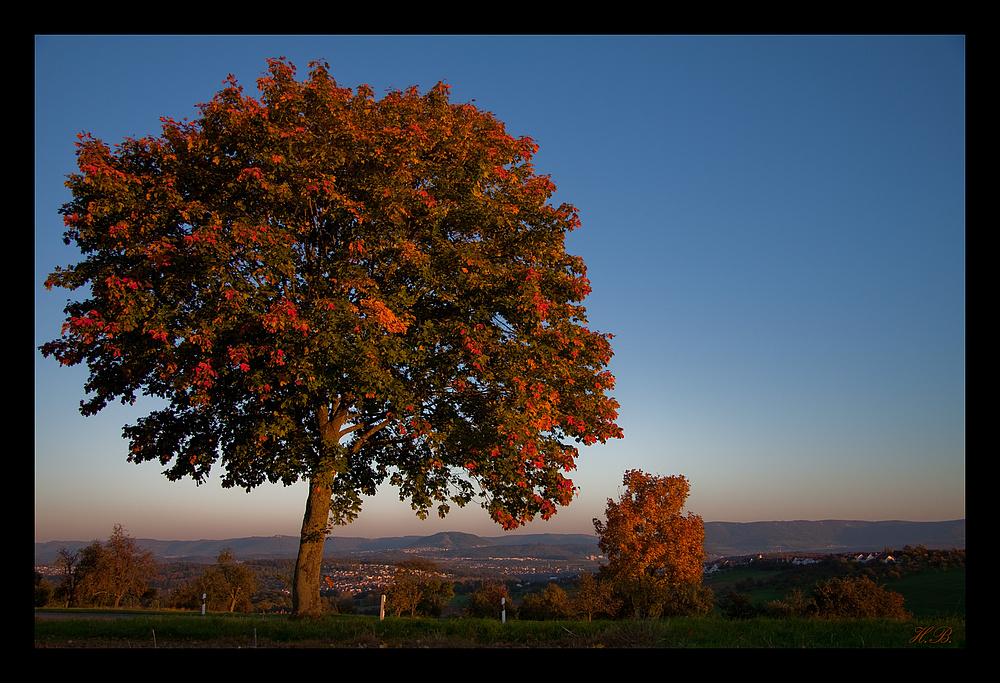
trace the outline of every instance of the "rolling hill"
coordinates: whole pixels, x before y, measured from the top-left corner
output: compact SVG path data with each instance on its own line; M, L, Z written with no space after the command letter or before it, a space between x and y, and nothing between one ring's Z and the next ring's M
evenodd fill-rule
M922 544L930 548L965 548L965 520L933 522L830 520L812 520L758 522L705 522L706 552L718 556L764 553L830 553L880 551L887 547L894 549ZM326 542L324 554L331 557L346 557L395 551L424 549L440 556L454 555L466 557L499 556L514 557L523 556L565 558L599 553L596 536L591 534L514 534L496 537L485 537L454 531L425 536L409 536L374 538L332 536ZM221 549L228 547L241 559L295 558L298 548L298 537L293 535L206 540L165 541L152 539L137 539L137 545L153 552L160 561L214 562ZM52 565L61 546L73 551L92 541L52 541L35 544L35 566Z

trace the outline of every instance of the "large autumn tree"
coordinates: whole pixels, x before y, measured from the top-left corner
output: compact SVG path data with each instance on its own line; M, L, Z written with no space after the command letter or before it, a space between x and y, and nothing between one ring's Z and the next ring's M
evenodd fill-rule
M638 470L627 470L623 478L624 492L618 502L608 498L605 521L594 519L595 529L599 537L598 545L609 561L600 569L603 576L611 581L639 616L656 616L672 612L699 612L710 602L710 597L700 587L703 574L704 550L704 527L701 517L693 513L681 514L691 487L684 476L657 476Z
M63 207L66 243L78 245L85 260L52 273L45 284L84 292L67 304L62 336L40 348L64 365L87 364L90 373L81 412L91 416L112 401L134 402L139 393L162 399L164 406L124 428L132 462L158 461L172 481L190 476L201 484L215 465L222 466L222 486L252 489L266 482L310 484L292 593L295 616L317 616L323 543L331 524L347 523L358 515L362 499L386 481L396 486L420 516L477 500L502 527L512 529L572 501L576 446L620 437L612 388L610 336L589 330L582 301L590 290L583 260L564 251L564 236L580 224L575 207L548 203L556 187L530 163L537 146L529 137L512 137L491 113L449 101L448 86L389 92L378 100L369 86L339 87L324 64L314 64L303 82L285 59L271 60L256 97L245 95L233 76L194 121L162 119L162 134L109 145L86 134L78 140L78 172L67 180L74 199Z

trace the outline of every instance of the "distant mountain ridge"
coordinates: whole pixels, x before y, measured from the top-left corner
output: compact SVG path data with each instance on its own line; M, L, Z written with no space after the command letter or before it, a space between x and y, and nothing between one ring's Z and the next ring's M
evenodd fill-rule
M886 548L900 549L907 545L916 546L922 544L929 548L944 549L965 548L965 519L939 522L832 520L811 521L805 520L735 523L731 522L705 522L706 551L720 555L734 555L775 552L830 553L862 551L880 551Z
M942 522L870 521L845 520L746 522L705 522L706 550L710 555L739 555L774 552L793 553L825 553L878 551L885 548L900 549L906 545L944 549L965 548L965 523L965 519ZM425 549L436 554L450 553L471 557L495 555L549 557L575 554L598 554L597 537L592 534L528 534L488 537L453 531L424 536L415 535L378 538L333 536L326 541L324 554L331 557L348 557L359 554ZM223 548L232 548L239 559L264 559L295 558L299 542L297 534L264 537L248 537L217 540L171 541L136 539L137 545L152 552L161 561L213 562ZM59 548L65 547L71 552L93 541L52 541L35 544L35 566L53 564Z

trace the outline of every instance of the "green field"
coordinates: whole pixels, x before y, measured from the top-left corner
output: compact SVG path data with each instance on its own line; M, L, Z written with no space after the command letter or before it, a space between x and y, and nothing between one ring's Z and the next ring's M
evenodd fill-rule
M730 621L715 617L680 617L655 621L508 621L477 619L386 618L383 622L372 616L329 616L319 622L292 622L285 616L169 614L81 612L71 618L47 619L38 614L55 610L36 610L35 648L464 648L542 647L563 648L965 648L965 620L919 619L902 622L882 620L837 621L806 619Z
M906 601L906 608L919 617L929 617L959 619L965 620L965 569L941 572L927 572L905 576L884 582L886 587L903 595Z

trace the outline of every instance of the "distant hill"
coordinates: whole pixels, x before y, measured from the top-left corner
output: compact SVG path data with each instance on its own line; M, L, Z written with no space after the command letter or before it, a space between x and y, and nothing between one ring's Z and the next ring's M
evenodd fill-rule
M475 548L494 545L493 542L473 534L458 532L442 532L428 537L422 537L409 544L408 548L432 548L446 550Z
M705 522L706 550L719 556L774 552L832 553L845 552L881 551L885 548L900 549L906 545L916 546L922 544L929 548L946 549L965 548L965 519L936 522L830 520L812 521L800 520L739 523L729 522Z
M296 557L300 538L296 535L278 535L265 537L247 537L216 540L176 541L167 541L152 539L136 539L136 545L152 552L161 561L180 561L213 563L223 548L231 548L239 559L275 559ZM325 542L324 554L334 556L348 556L356 553L391 550L405 547L424 537L414 535L401 537L372 538L354 537L331 537ZM35 565L52 564L60 547L64 547L71 551L89 545L92 541L54 541L35 544Z
M965 548L965 520L936 522L819 520L761 522L705 522L706 552L712 555L741 555L772 552L826 553L878 551L888 547L894 549L922 544L930 548ZM443 532L434 535L373 538L333 536L326 541L324 554L331 557L347 557L363 554L425 549L439 557L527 557L568 559L598 553L596 534L532 534L486 537L460 532ZM298 548L298 535L187 541L166 541L136 538L137 545L154 553L160 561L213 562L223 548L232 548L239 559L262 559L295 558ZM35 566L53 564L60 546L72 551L87 545L92 541L53 541L35 544Z

